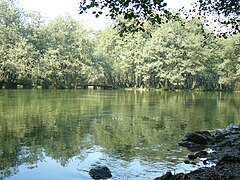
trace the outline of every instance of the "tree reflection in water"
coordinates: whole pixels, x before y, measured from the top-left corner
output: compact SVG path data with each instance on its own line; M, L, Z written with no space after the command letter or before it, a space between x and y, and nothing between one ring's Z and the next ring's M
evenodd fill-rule
M48 175L60 179L82 176L89 179L87 172L92 164L106 164L111 170L114 178L129 177L141 179L152 178L160 175L169 170L180 171L184 168L191 169L190 165L184 165L182 158L187 156L187 151L177 146L177 143L187 131L222 128L231 123L240 123L240 115L239 111L240 103L240 94L234 93L210 92L173 92L117 91L63 90L59 91L13 90L0 90L0 169L2 178L12 177L17 180L23 173L27 179L28 175L40 177Z

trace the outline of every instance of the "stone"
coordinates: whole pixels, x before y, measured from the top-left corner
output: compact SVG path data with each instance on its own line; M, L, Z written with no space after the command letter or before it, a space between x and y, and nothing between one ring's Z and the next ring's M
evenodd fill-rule
M190 164L192 163L188 160L184 160L184 163L186 164Z
M191 160L194 160L198 157L195 155L191 154L187 156L189 157L188 158Z
M231 146L232 143L231 140L225 140L220 142L216 144L215 143L215 147L220 147L227 146Z
M199 146L197 144L192 142L186 141L181 141L177 144L184 147L194 147Z
M216 165L217 166L224 165L225 164L236 163L240 163L240 157L230 156L231 155L227 155L225 156L218 161Z
M188 133L184 136L182 140L185 141L192 142L197 144L206 145L208 142L208 138L204 135L198 132L190 132Z
M236 130L239 131L240 131L240 126L232 123L233 124L228 125L226 128L227 131L235 131L233 130L237 131Z
M89 171L89 175L94 179L107 179L112 177L112 176L111 172L107 166L97 166L93 168Z
M209 138L212 138L212 136L210 132L208 131L196 131L196 133L199 133Z
M167 172L166 174L160 177L155 178L154 180L167 180L173 177L173 176L171 172Z
M195 153L196 156L200 158L205 158L208 154L208 152L206 151L199 151Z
M194 179L192 180L199 179L224 179L239 180L240 178L240 125L230 124L224 129L220 129L215 131L215 135L211 135L210 131L198 131L190 133L187 133L178 144L188 148L190 147L192 148L203 147L211 149L208 152L207 149L196 152L193 156L191 155L188 156L189 160L184 161L184 163L190 164L192 160L196 157L200 158L203 164L203 166L194 171L188 173L182 174L182 173L174 175L170 173L168 173L162 176L157 178L156 180L161 180Z
M167 172L166 174L160 177L155 178L154 180L178 180L183 178L184 177L184 173L181 173L174 175L170 172Z
M219 132L221 131L216 131L216 135L212 138L211 144L214 144L222 141L225 140L225 135L221 133Z

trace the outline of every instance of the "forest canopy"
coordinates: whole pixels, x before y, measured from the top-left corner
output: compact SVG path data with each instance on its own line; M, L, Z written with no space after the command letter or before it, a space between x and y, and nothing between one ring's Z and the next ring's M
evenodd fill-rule
M181 21L181 16L184 16L186 18L197 18L201 17L204 21L207 26L210 23L214 23L218 25L214 29L219 32L219 35L233 34L237 34L240 30L239 23L240 25L240 5L239 0L195 0L190 9L181 8L177 13L172 11L167 5L167 0L111 0L113 1L105 0L81 0L79 8L80 8L80 14L87 12L91 9L94 9L92 13L97 17L103 14L103 10L106 9L108 10L107 16L110 16L110 18L115 20L120 16L126 20L132 22L130 25L122 22L117 24L116 27L120 28L120 34L127 32L145 31L143 21L147 21L149 23L153 25L157 24L159 25L168 21L172 19L176 20ZM220 29L224 27L224 31Z
M213 90L240 90L240 35L229 36L227 39L215 39L212 31L205 27L202 19L189 19L181 18L181 21L170 20L160 26L155 26L148 22L143 22L143 27L146 32L140 31L133 34L126 35L124 39L118 35L118 31L110 26L108 28L95 32L90 31L84 28L82 24L69 15L61 16L54 19L48 22L37 12L27 13L13 1L5 0L0 0L0 88L16 88L19 86L26 88L34 88L38 87L47 88L75 88L88 85L95 85L110 86L116 88L157 88L165 90L186 89ZM208 33L203 35L202 28ZM115 21L122 21L121 17Z

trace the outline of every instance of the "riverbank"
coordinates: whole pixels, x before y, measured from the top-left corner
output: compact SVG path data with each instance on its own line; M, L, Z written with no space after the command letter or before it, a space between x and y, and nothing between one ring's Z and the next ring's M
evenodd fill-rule
M227 180L229 179L234 180L240 179L240 125L231 124L224 129L220 129L215 131L199 131L187 133L179 143L179 145L185 147L189 149L191 153L188 155L189 161L185 161L185 163L193 163L193 164L197 161L202 161L203 167L197 169L191 172L187 173L173 174L170 172L168 172L164 175L160 177L155 178L155 180L177 180L186 179L193 180L197 179L212 180Z

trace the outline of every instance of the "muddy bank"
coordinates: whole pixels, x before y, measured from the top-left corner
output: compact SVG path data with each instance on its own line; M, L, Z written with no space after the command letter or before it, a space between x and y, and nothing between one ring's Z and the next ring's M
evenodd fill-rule
M173 175L171 172L168 172L164 175L160 177L155 178L155 180L172 180L191 179L218 180L225 180L229 179L234 180L240 180L240 125L231 124L224 129L220 129L215 131L203 131L191 132L187 133L179 143L179 145L187 148L190 152L188 156L189 160L184 163L195 163L195 161L202 161L203 164L211 167L203 167L189 173L182 173Z

